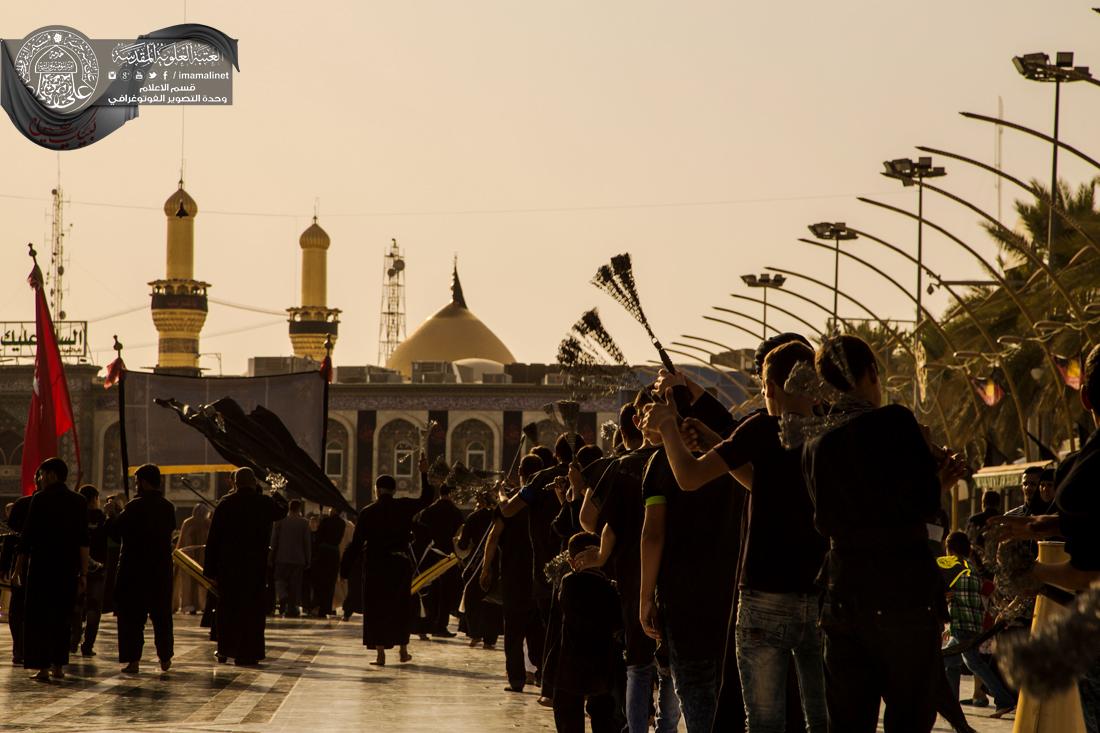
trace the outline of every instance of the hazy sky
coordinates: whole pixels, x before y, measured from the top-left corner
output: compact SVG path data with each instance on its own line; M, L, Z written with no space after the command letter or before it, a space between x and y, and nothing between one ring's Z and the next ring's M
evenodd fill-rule
M383 249L394 236L406 251L408 332L447 301L452 256L457 253L467 302L522 361L552 361L559 340L582 311L596 304L632 361L654 358L641 330L587 280L613 253L632 252L644 305L665 344L686 332L736 346L755 346L751 337L701 318L714 304L745 310L726 294L745 291L738 275L772 265L832 280L832 255L795 241L814 220L841 220L914 251L915 225L854 200L864 194L916 210L915 192L879 175L882 159L917 155L913 145L933 145L992 162L995 128L959 117L961 109L995 115L1002 96L1006 118L1049 131L1054 89L1019 78L1010 57L1024 52L1070 50L1100 73L1100 15L1072 0L759 2L482 1L450 2L239 2L188 0L186 20L210 24L241 40L234 106L194 108L186 112L186 184L201 209L196 224L196 277L212 283L211 297L278 311L298 304L299 238L319 198L321 223L329 233L329 306L343 309L337 364L362 364L376 361ZM131 369L156 364L156 333L147 310L95 321L149 303L148 282L164 276L165 222L161 206L180 176L181 114L177 108L146 107L135 122L87 149L59 154L71 228L66 307L71 319L87 319L97 363L107 363L112 333L121 335ZM0 119L0 261L7 285L0 292L0 319L33 319L25 242L45 243L49 191L55 184L59 155L32 145ZM69 24L93 38L131 37L184 20L184 2L4 3L0 36L20 38L46 24ZM226 373L243 372L248 356L290 354L285 319L211 305L201 350L220 354ZM1095 155L1100 89L1079 83L1063 90L1062 137ZM911 318L913 307L903 294L854 263L841 263L841 285L884 315ZM1008 131L1003 138L1004 167L1018 177L1049 179L1049 145ZM931 195L925 213L992 256L995 250L971 214ZM925 240L928 265L953 279L984 277L979 267L954 245L934 234ZM993 177L947 160L946 187L995 213ZM850 244L912 288L913 265L873 244ZM1062 175L1076 184L1097 172L1063 154ZM785 295L774 300L820 324L820 312ZM1016 190L1004 189L1005 220L1011 225ZM800 284L796 289L832 304L827 291ZM774 324L791 330L799 324L773 312ZM204 356L202 365L217 371L217 358Z

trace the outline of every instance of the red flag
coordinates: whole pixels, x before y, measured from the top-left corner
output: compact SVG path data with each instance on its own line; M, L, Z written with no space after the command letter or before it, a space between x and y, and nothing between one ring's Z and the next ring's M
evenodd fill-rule
M106 374L103 385L104 389L109 389L115 385L121 380L122 374L125 370L125 365L120 355L108 365Z
M30 409L23 444L21 475L22 494L28 495L34 492L34 474L41 462L58 454L58 438L74 427L74 419L67 384L52 322L42 287L42 274L36 263L27 281L35 291L36 303L36 344L35 365ZM75 429L73 435L79 474L80 456Z
M1005 394L1004 390L992 379L979 380L977 379L971 379L972 383L979 396L986 405L990 407L996 406L1003 398Z
M322 363L319 371L322 377L327 383L331 383L333 378L333 367L331 357L332 356L326 355Z

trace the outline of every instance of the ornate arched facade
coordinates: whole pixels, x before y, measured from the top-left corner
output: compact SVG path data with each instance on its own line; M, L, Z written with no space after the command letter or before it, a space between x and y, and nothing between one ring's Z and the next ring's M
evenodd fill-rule
M409 493L418 487L415 479L417 454L420 441L420 432L414 424L398 417L387 422L376 432L376 463L377 469L375 475L390 474L396 478L398 493Z
M472 418L461 422L451 431L449 451L451 464L458 460L471 469L486 470L498 470L495 449L496 436L490 425L480 419Z
M332 481L342 494L347 495L350 482L350 445L348 431L342 423L331 418L327 421L325 455L323 469L328 478Z

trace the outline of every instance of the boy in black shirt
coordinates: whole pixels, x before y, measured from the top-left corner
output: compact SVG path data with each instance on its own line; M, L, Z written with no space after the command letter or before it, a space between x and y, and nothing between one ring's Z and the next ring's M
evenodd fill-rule
M885 702L884 726L887 733L931 731L936 717L936 695L944 680L940 650L942 624L947 615L944 586L928 544L926 518L939 513L942 488L962 476L958 462L936 460L914 415L902 405L883 406L875 356L867 344L855 336L827 338L815 356L817 374L841 395L822 431L806 442L803 455L805 477L815 508L815 526L831 542L822 576L826 586L821 625L825 636L826 692L830 730L834 733L871 733L877 728L880 700Z
M767 414L755 414L742 422L729 438L703 456L695 458L684 445L672 405L657 402L647 412L647 425L659 428L679 487L689 492L729 471L751 491L747 539L741 557L740 591L736 627L737 658L749 732L784 730L787 722L786 694L789 663L795 664L808 732L822 733L826 728L822 642L817 626L818 594L815 583L827 545L813 526L813 508L801 473L801 446L786 448L780 442L780 417L785 414L812 415L813 399L786 391L783 387L795 366L812 369L814 353L807 345L792 341L769 351L763 365L762 378Z
M673 680L689 733L711 730L716 710L721 663L724 656L724 639L732 597L737 537L727 530L727 519L740 511L725 475L693 492L684 492L677 484L664 450L657 450L649 459L643 480L644 516L641 535L641 587L639 592L640 622L646 634L667 644ZM662 434L648 426L645 430L647 440L659 445Z
M584 733L585 708L591 717L592 733L619 733L615 719L615 703L611 694L617 669L622 665L616 658L619 649L613 637L623 627L617 592L601 570L591 567L598 554L599 537L583 532L573 536L568 543L569 562L573 571L563 578L560 591L561 625L560 655L557 663L553 708L557 733Z
M106 528L107 519L99 504L99 492L94 486L86 484L80 487L78 493L87 500L90 565L85 593L78 600L74 610L70 652L75 653L79 649L82 656L87 657L95 656L94 646L100 622L105 588L105 565L107 558L108 535Z

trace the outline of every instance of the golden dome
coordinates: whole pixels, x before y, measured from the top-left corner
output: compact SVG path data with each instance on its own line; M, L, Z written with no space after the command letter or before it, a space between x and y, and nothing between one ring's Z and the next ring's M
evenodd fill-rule
M317 223L317 217L315 216L311 225L301 234L299 242L302 249L328 249L330 245L330 238L326 231Z
M399 344L387 361L386 367L411 377L413 361L443 361L454 362L464 359L485 359L504 364L514 363L516 359L498 337L466 307L456 269L453 276L452 301L424 322L407 338Z
M180 180L178 189L169 196L164 205L164 212L166 216L184 218L197 216L198 211L197 202L185 191L182 180Z

